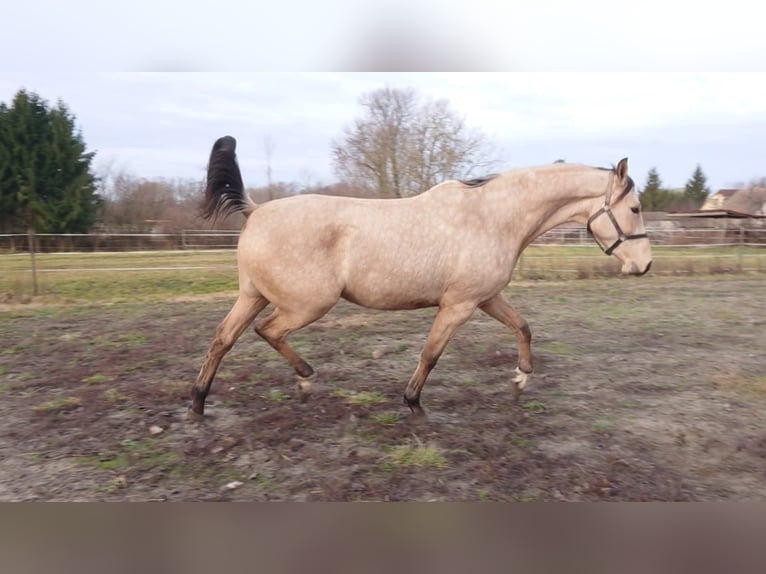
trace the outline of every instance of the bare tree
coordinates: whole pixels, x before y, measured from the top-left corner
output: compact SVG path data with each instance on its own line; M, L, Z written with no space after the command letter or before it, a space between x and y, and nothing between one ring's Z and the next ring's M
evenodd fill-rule
M341 139L332 143L333 163L336 174L341 180L385 197L400 197L418 194L446 179L467 177L481 170L488 171L499 162L492 158L493 150L488 138L480 131L469 129L464 120L452 110L447 100L423 100L412 88L402 89L386 87L364 94L359 101L365 112L345 128Z
M111 231L129 231L145 233L157 230L172 232L184 229L197 229L208 225L199 217L199 204L201 193L201 181L185 179L143 179L121 171L115 174L105 172L101 179L104 202L99 221L101 228ZM216 221L215 229L238 229L242 222Z

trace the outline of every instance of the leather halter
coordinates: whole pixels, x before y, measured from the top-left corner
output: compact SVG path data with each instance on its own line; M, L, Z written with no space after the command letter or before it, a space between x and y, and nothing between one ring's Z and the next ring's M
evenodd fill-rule
M612 186L614 178L614 172L610 172L605 201L602 207L592 215L590 217L587 222L587 231L593 238L606 255L611 255L615 249L625 241L639 239L648 238L647 233L635 234L625 234L611 210L610 203L613 190ZM591 229L592 222L600 216L605 214L607 215L618 235L617 240L606 248L593 233Z

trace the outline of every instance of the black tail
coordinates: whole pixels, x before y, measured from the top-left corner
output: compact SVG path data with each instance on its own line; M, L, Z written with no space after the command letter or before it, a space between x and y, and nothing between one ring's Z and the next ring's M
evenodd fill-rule
M208 166L205 196L200 209L203 218L208 219L221 215L225 217L234 212L243 211L247 215L254 205L250 199L245 194L243 181L236 157L236 140L230 136L224 136L216 141L212 149Z

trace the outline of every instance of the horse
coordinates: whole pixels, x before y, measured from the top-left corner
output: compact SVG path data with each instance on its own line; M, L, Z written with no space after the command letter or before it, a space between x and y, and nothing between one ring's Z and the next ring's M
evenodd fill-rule
M273 312L255 324L254 330L289 362L299 379L298 390L301 401L309 396L315 370L285 341L289 334L323 317L342 298L363 307L381 310L402 310L434 307L438 308L416 368L405 389L404 401L414 417L425 415L420 400L423 385L456 330L469 319L477 308L514 331L518 342L518 358L512 389L516 403L533 371L530 326L503 294L521 253L536 237L565 222L583 223L604 252L620 260L622 274L643 275L650 270L652 258L635 184L628 174L627 157L610 168L561 163L513 170L470 181L447 180L416 196L392 199L339 197L309 194L293 196L258 204L246 193L236 155L236 139L226 136L216 140L210 154L201 216L208 219L240 212L247 218L237 244L239 297L217 328L191 392L190 419L201 420L213 379L223 357L267 305L273 304Z

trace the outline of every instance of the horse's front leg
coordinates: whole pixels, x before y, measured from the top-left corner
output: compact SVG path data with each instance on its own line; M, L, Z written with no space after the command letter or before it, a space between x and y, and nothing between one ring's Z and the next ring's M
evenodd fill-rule
M499 293L479 306L484 312L515 331L518 341L518 350L519 356L513 390L513 401L517 403L523 391L533 370L531 355L531 331L527 322L511 305L502 293Z
M435 317L432 327L423 350L417 367L406 388L404 396L405 402L409 407L413 415L420 416L424 415L420 402L420 394L427 378L455 331L470 318L476 308L476 304L464 302L457 304L441 306Z

